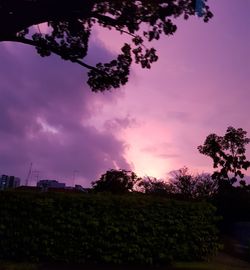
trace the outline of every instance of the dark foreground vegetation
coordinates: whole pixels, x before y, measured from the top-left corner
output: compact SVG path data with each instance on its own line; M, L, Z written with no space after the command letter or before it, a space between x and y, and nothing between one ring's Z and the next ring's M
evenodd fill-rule
M218 249L218 232L216 225L218 219L215 215L216 208L205 202L180 201L145 195L134 194L122 195L100 194L65 194L18 192L0 192L1 215L0 226L0 260L39 262L56 262L97 264L138 265L157 265L168 264L173 261L180 260L203 260L216 253Z

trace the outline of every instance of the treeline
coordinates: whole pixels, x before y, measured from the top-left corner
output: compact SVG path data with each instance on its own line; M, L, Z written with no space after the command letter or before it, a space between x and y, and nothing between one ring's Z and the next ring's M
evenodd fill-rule
M99 180L92 182L92 189L90 189L90 192L109 192L119 194L130 192L136 192L154 195L164 195L170 198L195 199L202 199L211 197L217 193L219 187L218 182L212 179L211 175L203 173L204 174L194 174L190 173L187 167L172 172L170 177L166 180L163 180L152 177L146 177L142 178L138 177L134 172L123 170L110 170L101 176Z

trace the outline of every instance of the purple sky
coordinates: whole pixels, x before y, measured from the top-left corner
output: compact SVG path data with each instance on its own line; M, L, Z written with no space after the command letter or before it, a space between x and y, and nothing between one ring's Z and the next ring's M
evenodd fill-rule
M215 17L206 25L197 17L187 21L179 20L177 33L173 37L165 38L154 44L160 57L159 61L148 72L134 65L129 83L121 89L101 94L92 94L86 83L86 71L74 64L62 61L58 57L40 58L32 47L7 43L0 44L0 170L0 174L13 174L25 180L31 161L34 171L39 171L39 178L57 179L72 185L74 173L76 183L86 186L110 168L132 169L141 176L148 175L163 177L171 170L186 166L195 171L212 171L212 161L198 153L197 146L203 142L209 133L224 134L228 126L241 127L250 134L250 26L250 0L209 0L210 5ZM111 58L122 43L124 37L97 28L94 33L88 61L93 62ZM35 184L37 172L32 174L30 183Z

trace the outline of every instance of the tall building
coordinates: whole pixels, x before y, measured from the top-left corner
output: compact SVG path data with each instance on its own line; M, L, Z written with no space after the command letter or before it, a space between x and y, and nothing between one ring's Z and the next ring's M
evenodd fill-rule
M0 190L11 189L11 188L15 188L20 186L20 178L14 176L2 175L0 178Z

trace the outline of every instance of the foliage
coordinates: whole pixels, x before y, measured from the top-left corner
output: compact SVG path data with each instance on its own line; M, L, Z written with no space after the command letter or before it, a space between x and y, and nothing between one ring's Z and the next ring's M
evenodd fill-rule
M166 181L150 177L146 177L139 180L138 187L140 191L146 194L161 195L166 195L171 193L172 191L169 185Z
M154 178L147 177L139 180L137 185L140 189L138 190L144 193L154 195L162 195L170 198L187 199L201 199L210 198L216 195L218 190L218 185L217 181L211 178L210 174L204 174L206 173L198 174L194 174L190 173L188 167L184 167L180 169L173 171L169 173L169 178L165 180L161 180Z
M113 87L116 88L127 83L132 60L143 68L150 68L152 63L156 62L158 58L155 48L148 48L145 44L155 40L159 40L162 35L170 35L174 34L177 28L173 21L178 17L188 18L195 15L196 9L196 0L141 0L137 1L133 0L84 0L67 0L58 2L54 1L42 0L31 1L23 0L14 0L10 1L1 1L0 10L0 23L5 26L0 29L0 41L9 41L18 42L34 46L42 57L48 56L52 53L59 55L62 59L71 61L89 69L89 76L88 83L93 91L103 91ZM123 34L127 34L131 39L130 43L125 43L121 48L121 52L117 58L107 63L98 63L95 67L83 62L88 52L88 47L92 29L96 24L107 29L113 29ZM204 4L201 7L200 15L206 23L213 16L208 6ZM42 23L47 23L50 28L49 32L45 34L41 33L39 27L37 32L33 33L35 28L30 27Z
M246 137L247 132L240 128L236 129L232 127L228 127L225 136L220 136L213 134L208 135L203 145L198 146L199 152L212 158L213 160L213 167L219 169L213 173L212 177L222 181L227 180L231 185L237 181L237 177L243 178L244 176L241 170L247 170L250 166L250 162L246 158L245 154L246 150L246 146L250 141L250 139Z
M195 174L190 173L187 167L184 167L176 171L172 171L170 174L171 178L170 176L169 182L170 190L172 190L172 193L181 195L184 198L208 198L214 196L217 192L218 188L217 181L212 179L210 175L202 173L203 174L199 174L193 175Z
M238 187L231 186L230 188L221 190L217 195L212 201L213 203L216 207L219 215L223 216L224 224L225 225L231 224L233 222L246 221L250 222L250 211L249 213L250 205L250 185L245 188L241 186L236 186Z
M73 194L18 192L6 192L0 192L1 215L0 224L0 260L82 263L105 264L111 264L156 265L168 263L173 260L202 260L215 253L218 247L218 242L216 224L215 208L208 203L188 202L169 200L159 197L131 194L121 196L108 194Z
M99 192L103 192L122 193L130 192L132 191L135 184L138 179L137 175L133 172L124 170L116 170L112 169L103 174L99 180L92 182L93 190Z
M211 175L210 174L202 173L203 174L198 174L195 176L196 180L195 197L202 198L210 198L215 196L218 192L218 182L216 179L212 179Z
M188 197L192 198L194 196L196 183L195 179L192 174L190 174L187 167L184 167L176 171L172 171L170 174L171 176L170 180L170 184L173 188L174 193L182 194L183 196L188 198Z

